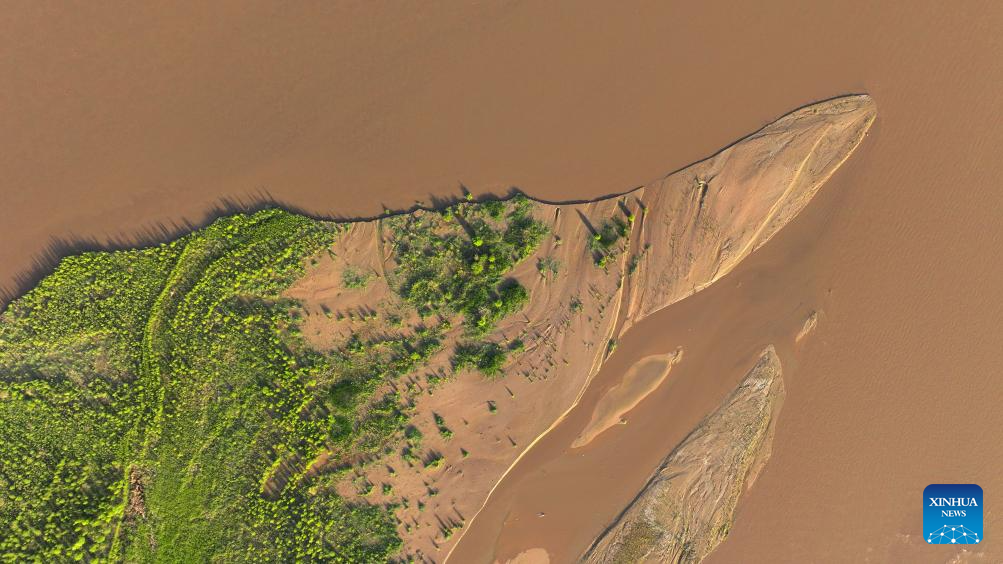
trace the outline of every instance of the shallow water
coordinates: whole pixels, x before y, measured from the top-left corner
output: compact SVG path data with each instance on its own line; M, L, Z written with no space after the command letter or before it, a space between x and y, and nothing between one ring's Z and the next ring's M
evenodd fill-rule
M686 348L685 360L635 411L631 423L606 432L581 452L565 453L560 429L521 460L460 545L475 555L510 555L541 546L559 561L575 556L633 495L661 457L736 383L766 340L777 340L788 391L769 464L742 502L730 537L713 556L716 561L944 561L957 550L922 545L920 500L923 487L934 482L977 482L990 494L1003 488L1003 453L987 441L1003 424L997 368L1002 365L1003 267L994 259L1003 235L1001 99L1003 7L991 2L836 3L816 7L784 0L767 5L723 3L513 3L470 7L428 1L416 15L370 3L300 3L282 8L226 1L197 6L15 3L0 13L0 134L0 287L16 288L34 268L51 266L48 249L152 239L203 221L222 200L275 200L320 215L357 216L458 193L461 182L477 193L517 187L548 200L583 199L625 190L699 159L799 105L838 94L867 91L878 103L879 117L869 137L799 218L742 266L710 289L633 327L586 395L594 399L640 357ZM809 311L818 309L819 327L796 348L789 343ZM989 509L987 529L999 529L1003 516ZM998 545L985 544L989 561L1003 558Z
M579 448L587 445L598 436L616 425L629 423L626 415L662 384L669 373L671 367L677 359L677 355L652 355L641 359L627 369L618 384L607 390L597 402L585 427L572 443L572 448Z

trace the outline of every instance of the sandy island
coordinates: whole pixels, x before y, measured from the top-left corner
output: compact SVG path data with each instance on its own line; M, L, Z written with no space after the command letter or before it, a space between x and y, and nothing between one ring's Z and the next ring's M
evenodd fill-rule
M366 467L357 478L373 484L393 483L393 493L385 502L411 501L397 512L408 554L440 561L485 501L495 484L532 443L574 405L589 381L615 347L617 338L637 321L714 283L790 221L859 144L877 114L871 98L860 95L838 98L798 109L706 160L623 195L593 202L561 205L533 202L533 216L549 225L551 234L531 257L518 265L510 274L529 290L531 300L520 312L501 322L491 339L526 343L525 350L505 365L503 378L489 379L469 372L447 380L449 355L433 357L424 377L408 383L422 388L414 423L423 432L426 448L443 454L445 463L434 472L410 465L396 453ZM328 256L323 258L286 294L303 302L308 313L302 324L304 338L321 350L343 342L350 334L392 331L386 320L408 315L392 294L385 274L393 269L390 235L380 220L353 223ZM613 245L597 254L595 242L613 225L623 229ZM363 288L351 289L342 284L346 271L373 279ZM645 393L628 400L611 400L614 421ZM445 339L447 351L463 336L458 326ZM452 432L447 439L435 431L441 419ZM357 498L358 492L347 480L342 495ZM603 414L591 433L600 433L608 421Z

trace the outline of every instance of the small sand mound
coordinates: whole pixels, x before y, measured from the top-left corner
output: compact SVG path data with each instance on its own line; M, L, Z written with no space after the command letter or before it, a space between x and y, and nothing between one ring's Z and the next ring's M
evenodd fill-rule
M519 553L516 557L507 561L506 564L550 564L550 557L546 550L539 548L532 548Z
M618 424L626 423L624 416L662 384L668 375L672 367L682 359L682 349L668 355L654 355L643 358L630 368L620 383L609 390L598 403L593 412L591 420L579 436L572 444L572 448L579 448L589 443L605 431Z
M795 342L799 343L806 337L813 333L816 328L818 321L818 312L813 311L806 319L801 329L796 337Z

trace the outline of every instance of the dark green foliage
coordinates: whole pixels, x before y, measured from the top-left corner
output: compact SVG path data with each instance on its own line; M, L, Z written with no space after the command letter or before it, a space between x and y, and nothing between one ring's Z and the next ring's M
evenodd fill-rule
M502 218L506 210L505 202L498 200L490 200L482 203L481 205L489 217L497 220Z
M538 259L537 266L538 271L542 277L547 278L556 276L560 270L560 261L551 256L546 256Z
M627 224L618 217L614 217L609 220L605 221L599 229L591 235L589 242L589 247L593 254L593 258L598 266L605 267L610 259L621 253L623 245L619 244L620 240L626 238L629 233L629 228Z
M454 357L454 365L457 370L469 367L478 370L487 376L498 376L506 360L506 350L496 343L488 342L474 344L470 343L463 344L457 347Z
M532 217L532 203L523 197L518 196L506 202L462 203L438 213L428 213L400 216L383 220L390 230L397 267L394 276L399 294L423 315L439 314L447 317L456 314L463 314L465 327L472 336L483 336L490 332L499 320L522 307L528 297L525 289L517 281L503 278L515 265L533 252L547 232L546 226Z

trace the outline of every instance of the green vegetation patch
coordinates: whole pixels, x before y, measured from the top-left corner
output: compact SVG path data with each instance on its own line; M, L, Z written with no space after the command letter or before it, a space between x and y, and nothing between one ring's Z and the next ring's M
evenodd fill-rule
M508 275L514 266L532 253L547 231L531 214L533 203L520 197L505 202L462 203L442 211L387 218L397 266L391 286L426 319L423 324L365 340L355 337L328 353L310 348L299 333L300 304L281 295L347 227L278 210L228 216L176 241L141 250L87 253L64 259L53 273L0 314L0 558L6 561L293 561L384 562L397 553L401 543L391 508L352 503L336 494L336 485L358 460L377 458L402 443L404 459L435 469L445 460L440 453L419 454L422 433L409 424L413 402L387 386L424 365L440 349L451 317L460 316L469 342L453 352L456 367L470 365L490 375L498 374L506 358L501 346L483 340L501 319L518 311L529 300L528 291ZM345 287L364 288L370 276L349 268L342 277ZM447 439L452 433L440 420L439 433Z
M509 200L480 203L460 203L440 211L399 216L385 220L397 264L392 281L401 297L424 316L437 315L446 319L461 315L467 336L471 339L481 339L492 331L500 320L519 311L529 300L528 290L508 275L516 265L534 252L548 232L547 227L532 216L533 203L522 195ZM489 375L497 375L505 360L505 353L497 344L472 342L458 347L453 361L456 368L473 367Z
M306 347L296 330L298 306L279 294L304 273L304 261L332 244L340 226L276 210L228 217L172 243L137 251L87 253L66 259L32 291L9 305L0 320L0 552L6 560L215 561L383 560L400 546L391 515L379 508L351 505L334 493L333 475L308 476L307 465L322 450L347 455L376 450L402 427L407 415L396 396L374 398L380 380L413 367L411 352L425 353L434 337L372 345L364 359L348 349L325 356Z
M615 258L623 251L624 247L620 240L626 239L629 234L629 225L618 217L613 217L602 224L591 236L589 240L589 247L593 254L593 258L596 265L605 268L609 261Z
M372 275L354 267L347 267L342 274L343 285L347 288L352 289L360 289L366 287L372 277Z

